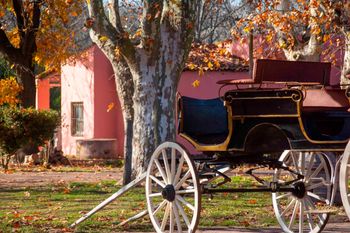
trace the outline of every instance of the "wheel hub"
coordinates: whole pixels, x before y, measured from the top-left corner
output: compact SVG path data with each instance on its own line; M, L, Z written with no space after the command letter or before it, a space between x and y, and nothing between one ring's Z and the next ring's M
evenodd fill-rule
M169 184L165 186L162 191L162 197L170 202L173 202L175 199L176 194L174 186L170 184Z
M294 184L293 185L293 189L292 194L298 198L300 199L304 197L307 191L304 183L300 181Z

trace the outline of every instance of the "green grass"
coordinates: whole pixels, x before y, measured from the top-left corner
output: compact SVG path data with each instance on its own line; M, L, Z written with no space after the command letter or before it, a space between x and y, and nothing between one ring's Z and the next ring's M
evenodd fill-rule
M68 226L83 214L90 210L102 201L120 188L114 182L108 181L104 181L97 184L87 183L72 183L63 187L51 187L10 190L0 189L0 232L71 232ZM270 193L249 193L229 194L223 193L214 195L214 198L210 200L208 195L202 195L202 209L200 221L200 227L215 226L245 226L255 228L277 225L273 212ZM154 231L148 217L132 222L123 227L119 227L118 223L130 217L146 208L144 192L144 187L139 187L134 189L109 205L104 209L77 227L73 232L100 232L98 233L117 231ZM252 180L245 177L234 177L232 182L229 186L239 187L253 184Z

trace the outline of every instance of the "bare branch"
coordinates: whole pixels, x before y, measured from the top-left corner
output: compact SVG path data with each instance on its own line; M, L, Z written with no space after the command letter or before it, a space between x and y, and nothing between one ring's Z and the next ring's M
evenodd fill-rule
M119 0L111 0L109 11L110 11L110 15L109 16L111 24L121 33L123 33L124 32L121 21L120 17L119 6Z
M107 39L106 43L112 44L116 47L120 48L119 50L124 57L129 63L130 65L136 63L135 53L135 49L128 35L123 31L117 29L119 28L114 27L108 19L105 13L102 0L87 0L88 7L90 18L93 22L91 28L99 37L98 39L104 38L103 41ZM114 9L115 13L117 13L118 9ZM113 7L118 8L118 4ZM95 41L96 43L96 36Z
M0 53L6 57L7 57L10 62L14 63L15 60L18 55L19 51L14 47L13 46L9 40L5 32L2 28L2 25L0 21Z
M21 42L24 36L24 18L23 5L23 1L21 0L13 0L13 4L14 10L16 17L18 30L19 30L20 36Z

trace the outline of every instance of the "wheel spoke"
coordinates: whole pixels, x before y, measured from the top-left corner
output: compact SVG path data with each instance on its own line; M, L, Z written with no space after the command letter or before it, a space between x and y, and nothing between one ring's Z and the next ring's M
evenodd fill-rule
M161 203L152 214L154 215L160 210L167 204L167 201L165 200L164 199Z
M299 154L300 158L301 174L304 175L305 173L305 157L306 157L301 151Z
M157 197L162 195L160 192L158 193L153 193L149 194L149 197Z
M292 199L292 200L280 215L281 217L290 210L293 206L294 202L296 202L296 199Z
M161 227L161 231L164 232L166 226L170 211L171 211L170 207L170 203L168 202L166 207L164 215L162 221Z
M173 209L173 210L175 217L177 228L178 232L182 232L182 228L180 219L179 214L179 212L175 203L175 202L172 203Z
M175 175L176 171L176 151L173 147L172 149L171 152L171 184L174 184Z
M306 196L305 200L306 200L307 203L308 201L310 208L311 206L311 211L314 210L316 210L317 209L310 197ZM324 219L322 215L322 214L317 213L317 216L320 222L321 225L324 221Z
M296 199L293 211L289 224L288 228L291 228L295 220L297 212L298 206L298 202Z
M175 200L175 203L178 209L184 220L186 225L187 225L188 230L193 230L191 229L190 228L190 222L183 208L179 202L177 201L179 200Z
M316 170L308 177L308 181L309 180L319 174L320 170L321 171L323 167L322 161L318 166Z
M154 176L152 175L150 175L150 178L163 188L166 186L164 183Z
M289 197L293 194L290 193L285 193L287 194L283 194L276 197L277 200L282 198Z
M167 178L166 182L169 184L171 184L171 175L170 168L167 156L165 149L162 150L162 155L164 163L166 174Z
M301 202L299 202L299 206L300 210L299 215L299 233L303 233L304 227L303 228L304 224L304 214L303 203Z
M183 184L191 175L191 173L189 169L186 173L176 185L175 188L175 190L178 190Z
M174 186L178 181L180 177L182 171L182 167L184 162L185 157L184 159L184 155L181 154L181 156L179 160L179 162L178 169L177 169L173 183Z
M308 179L312 171L312 167L314 166L315 156L315 154L313 153L311 153L311 157L309 162L308 169L305 175L305 179Z
M173 233L174 231L174 227L175 223L174 220L175 220L174 218L173 205L174 204L170 203L170 230L169 228L170 233Z
M182 203L187 207L193 211L195 211L195 207L188 202L182 197L178 195L176 195L176 199L180 201Z
M177 189L176 194L182 194L191 193L195 193L195 189L187 189L183 190L178 190Z
M314 198L327 204L329 204L329 201L326 199L316 194L309 191L307 191L307 195Z
M308 220L308 224L311 232L312 231L314 224L314 220L313 222L312 216L309 211L310 210L308 206L309 205L307 205L305 200L302 200L303 206L305 207L307 220Z
M157 167L165 183L167 183L167 177L165 172L160 163L158 159L156 159L154 160Z
M308 191L314 189L315 189L322 186L329 186L332 184L328 183L326 183L323 179L323 181L309 185L307 188Z
M295 168L298 173L301 173L298 165L298 161L296 161L295 156L295 154L293 153L291 153L292 160Z

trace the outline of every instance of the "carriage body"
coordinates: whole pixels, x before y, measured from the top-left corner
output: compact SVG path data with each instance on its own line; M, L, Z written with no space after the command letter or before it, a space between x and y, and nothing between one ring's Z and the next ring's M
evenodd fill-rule
M234 84L232 90L227 91L221 98L206 100L201 100L184 97L179 98L178 108L179 118L179 126L178 131L180 135L187 140L200 152L211 154L207 152L228 152L233 155L259 156L269 154L280 154L285 150L343 151L350 136L350 115L348 111L350 107L347 90L329 85L330 67L328 63L296 62L265 60L258 60L255 75L261 74L254 78L250 84L245 80L223 81L223 85ZM313 70L318 70L318 73L312 72L297 72L304 69ZM291 77L290 73L294 70L298 73ZM241 86L244 85L250 85L248 89Z

